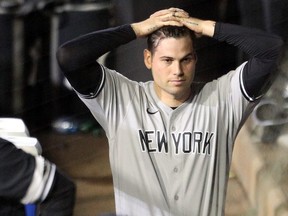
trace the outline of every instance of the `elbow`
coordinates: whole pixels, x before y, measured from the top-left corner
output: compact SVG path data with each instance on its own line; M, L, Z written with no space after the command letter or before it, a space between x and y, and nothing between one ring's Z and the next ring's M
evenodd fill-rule
M68 43L61 46L57 49L56 56L57 62L59 67L64 74L66 76L72 72L77 71L84 63L85 65L85 59L79 57L77 49L76 50Z
M75 52L72 47L68 44L62 44L57 50L56 55L56 59L59 67L64 74L65 76L72 71L75 71L77 68L78 70L79 63L76 55L72 54L75 53Z

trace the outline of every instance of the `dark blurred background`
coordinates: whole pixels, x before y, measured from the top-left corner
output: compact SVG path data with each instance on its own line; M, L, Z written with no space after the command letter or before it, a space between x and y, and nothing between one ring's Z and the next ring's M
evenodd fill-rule
M135 1L129 0L0 0L0 83L0 116L15 116L23 119L31 130L36 130L51 126L52 121L63 116L72 116L87 113L86 109L67 85L57 65L55 54L58 46L64 42L75 37L88 32L113 26L143 20L157 10L172 7L184 8L192 16L200 18L240 24L256 27L278 34L287 40L288 22L287 13L288 7L284 0L168 0L164 1L146 0L139 0ZM202 38L197 41L197 50L199 58L196 80L206 81L216 78L234 67L245 58L234 48L207 38ZM139 81L151 80L151 73L144 68L142 52L145 46L145 39L131 42L127 45L109 53L105 61L107 65L116 69L130 78Z
M89 32L118 25L140 21L147 18L152 13L163 8L176 7L182 8L188 12L194 17L238 24L246 26L255 27L277 34L283 38L285 45L279 67L279 76L275 83L268 92L264 99L275 99L281 108L281 116L285 116L288 123L288 62L287 53L288 23L288 7L287 0L165 0L161 1L153 0L0 0L0 117L17 117L23 119L32 135L38 138L43 148L43 154L65 171L77 184L78 190L76 210L76 215L96 215L96 211L100 212L109 211L113 212L114 206L112 178L108 161L108 149L107 140L101 134L101 129L92 118L87 109L71 89L58 67L55 56L58 46L68 40ZM287 200L288 196L287 170L288 166L287 153L287 141L288 137L284 137L285 148L274 148L268 145L247 145L246 150L250 147L256 146L258 150L255 155L246 158L246 154L237 159L240 172L233 176L233 169L229 184L227 201L228 207L226 216L250 215L257 215L255 208L259 209L260 203L253 203L254 193L251 187L246 187L249 191L243 189L243 185L248 185L267 171L273 178L278 177L278 182L283 182ZM222 75L245 60L246 56L235 48L208 38L197 39L196 46L198 56L196 81L206 82ZM107 54L101 60L109 67L114 68L129 78L138 81L146 81L152 78L150 72L144 67L142 54L146 44L145 39L138 39ZM275 142L280 133L286 125L280 125L265 127L262 131L262 141ZM266 163L260 174L256 172L245 176L240 181L241 173L253 168L254 160L258 161L258 152L263 156ZM80 122L83 130L90 133L78 133ZM272 110L264 110L263 117ZM63 124L68 118L70 126ZM249 136L253 134L257 130L251 129ZM241 167L243 162L249 163L246 167ZM257 188L260 180L254 182ZM250 193L250 203L246 200ZM260 210L258 215L265 215ZM281 204L279 210L286 206ZM269 178L265 175L265 181ZM269 209L270 200L267 204Z

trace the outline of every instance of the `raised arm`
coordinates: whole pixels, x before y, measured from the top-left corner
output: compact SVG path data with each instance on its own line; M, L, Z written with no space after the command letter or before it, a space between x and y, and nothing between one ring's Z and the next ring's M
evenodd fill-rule
M112 50L123 44L127 43L131 41L137 37L130 25L125 25L117 27L93 32L77 38L68 42L64 44L58 49L57 56L58 63L61 69L65 76L69 81L73 88L82 94L87 95L94 92L98 90L103 76L101 67L96 60L100 57L107 52Z
M242 92L248 100L252 101L265 93L267 89L271 86L276 70L279 56L280 56L283 43L282 39L277 36L258 29L250 28L237 25L201 20L190 17L188 18L180 18L181 22L197 34L215 38L220 41L224 41L232 45L236 46L241 50L250 56L250 58L245 66L243 70L243 81Z
M65 76L77 91L84 95L95 94L100 86L102 80L103 74L101 66L96 61L99 57L108 52L139 37L144 37L157 29L165 25L176 25L180 26L182 25L175 16L175 14L181 15L183 17L188 17L188 14L183 10L175 8L171 8L155 12L147 19L143 21L129 25L125 25L93 32L77 38L64 44L58 49L57 58L59 65Z
M250 58L245 66L243 70L243 87L242 91L248 100L252 101L265 93L271 85L273 80L277 73L277 66L280 55L282 50L283 42L281 38L275 35L265 32L261 30L223 23L218 23L216 26L214 38L218 39L220 41L225 41L230 44L236 46L241 50L246 53L250 56Z

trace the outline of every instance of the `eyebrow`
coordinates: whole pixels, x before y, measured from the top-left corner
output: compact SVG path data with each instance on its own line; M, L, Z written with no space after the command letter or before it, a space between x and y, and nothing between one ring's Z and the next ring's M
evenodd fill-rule
M184 56L182 59L189 57L189 56L194 57L195 57L196 52L194 51Z
M191 57L195 57L196 52L193 51L193 52L188 53L188 54L181 58L181 60L191 56ZM160 59L176 59L174 57L168 56L161 56Z

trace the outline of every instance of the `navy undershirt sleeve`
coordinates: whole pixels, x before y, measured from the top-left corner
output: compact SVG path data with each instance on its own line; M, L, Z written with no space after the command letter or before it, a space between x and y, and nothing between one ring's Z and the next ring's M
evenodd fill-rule
M75 39L64 44L60 47L57 53L58 64L75 90L84 95L88 95L97 91L102 80L103 73L101 67L96 61L100 57L104 54L114 49L135 39L136 36L130 24L93 32ZM248 62L244 67L243 76L244 87L246 92L251 98L255 98L264 93L271 83L271 76L274 74L280 52L283 42L280 37L267 33L263 31L231 24L221 23L216 23L214 38L220 41L224 41L232 45L237 47L244 52L251 56Z
M236 46L242 51L250 56L250 58L245 66L243 70L243 82L246 93L248 94L250 98L254 99L264 94L271 85L272 82L277 73L276 72L277 65L283 42L281 38L277 36L258 29L250 28L231 24L221 23L216 23L215 29L214 38L220 41L224 41L229 44Z
M108 52L114 49L135 39L136 37L135 33L130 25L124 25L93 32L77 38L73 40L67 42L60 47L57 52L57 58L59 65L65 76L68 80L75 90L84 95L88 95L92 93L97 91L100 86L101 81L103 76L101 67L96 60L103 55Z

